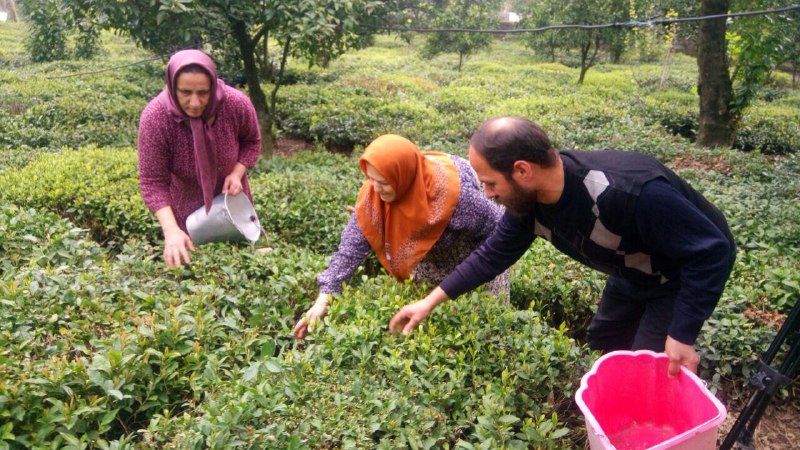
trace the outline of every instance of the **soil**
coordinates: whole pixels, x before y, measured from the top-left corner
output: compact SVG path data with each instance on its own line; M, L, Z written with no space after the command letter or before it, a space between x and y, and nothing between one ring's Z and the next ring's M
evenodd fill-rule
M788 386L790 399L784 400L773 398L756 427L752 443L755 450L784 450L800 448L800 375ZM715 171L725 174L731 172L731 167L726 163L718 159L707 158L701 159L688 155L677 159L668 164L672 169L689 168ZM725 401L725 395L721 395L728 412L727 417L719 429L719 444L721 444L740 415L746 404L747 399L755 392L751 387L738 396L746 400ZM279 136L275 148L275 155L288 156L300 151L316 149L316 145L301 138L290 136ZM760 322L776 324L777 329L786 317L775 317L776 313L766 311L759 307L755 306L746 312L750 318ZM734 449L743 447L734 446Z
M704 156L697 156L690 154L686 154L686 155L679 157L668 163L666 165L673 170L688 168L698 170L715 171L724 174L730 173L732 169L730 165L719 158Z
M299 151L308 150L312 150L317 147L312 143L300 138L292 136L279 136L274 149L274 155L289 156Z
M768 406L764 414L756 427L752 443L754 448L758 450L784 450L800 448L800 402L796 391L792 401L773 400ZM725 405L729 412L726 421L719 427L719 443L721 444L736 421L739 417L744 405ZM795 390L797 390L797 380L795 380Z

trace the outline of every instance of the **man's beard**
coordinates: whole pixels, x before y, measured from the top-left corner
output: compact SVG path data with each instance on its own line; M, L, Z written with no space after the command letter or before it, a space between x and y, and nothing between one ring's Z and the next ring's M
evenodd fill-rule
M520 217L529 214L534 208L536 204L536 196L535 191L527 192L512 179L508 180L513 188L510 194L502 199L499 203L506 207L506 210L513 215Z

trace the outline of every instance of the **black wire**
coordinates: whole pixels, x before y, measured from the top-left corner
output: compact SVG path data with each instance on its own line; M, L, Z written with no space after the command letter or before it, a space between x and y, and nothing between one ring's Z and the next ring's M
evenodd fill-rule
M128 67L139 65L148 62L163 58L175 52L170 53L156 56L135 62L91 71L80 72L63 75L48 76L47 79L57 79L73 77L77 76L90 75L96 74ZM193 45L192 47L188 47L180 50L190 49L195 47Z
M134 62L92 71L79 72L63 75L48 76L47 79L57 79L68 78L77 76L90 75L111 71L127 67L135 66L159 59L163 59L179 51L191 49L195 49L204 44L213 40L211 39L204 41L200 41L188 46L155 56ZM222 34L221 39L213 39L214 42L218 42L233 33L231 32Z
M374 28L380 30L406 32L431 33L442 32L481 33L504 34L511 34L539 32L557 29L595 29L627 27L631 28L664 25L681 22L698 21L759 15L774 14L800 9L800 5L796 4L782 8L764 10L702 16L664 19L660 20L616 22L603 24L574 24L552 25L535 28L505 29L479 29L457 28L417 28L395 27L380 27Z
M584 24L551 25L537 28L517 29L487 29L445 28L430 29L426 28L382 27L375 27L373 30L405 32L429 33L440 32L477 33L507 34L540 32L557 29L594 29L627 27L632 28L664 25L682 22L698 21L759 15L776 14L800 9L800 3L781 8L768 10L748 11L735 13L656 20L619 22L592 25ZM200 43L150 58L132 63L91 71L74 73L65 75L50 76L46 79L56 79L95 74L137 65L169 56L176 51L194 48L205 42ZM225 34L223 38L230 34L230 32Z

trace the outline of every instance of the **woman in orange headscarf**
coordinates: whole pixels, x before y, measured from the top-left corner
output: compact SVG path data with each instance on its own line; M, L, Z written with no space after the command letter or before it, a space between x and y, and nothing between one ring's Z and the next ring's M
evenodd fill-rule
M367 147L358 162L367 179L361 188L356 203L355 212L344 229L339 246L328 268L317 277L320 293L315 303L298 322L294 330L295 337L301 339L313 329L314 322L325 315L332 294L338 293L370 252L374 252L386 271L400 281L413 277L437 284L492 232L502 213L502 208L485 197L475 174L467 160L455 156L437 152L422 152L408 139L395 135L382 135ZM488 285L495 296L507 298L509 287L508 274L504 273Z

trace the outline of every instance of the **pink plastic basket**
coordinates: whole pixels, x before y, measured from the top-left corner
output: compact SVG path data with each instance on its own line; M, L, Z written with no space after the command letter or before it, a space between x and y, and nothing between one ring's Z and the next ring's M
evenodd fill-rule
M671 379L667 374L669 362L667 355L645 350L635 351L619 351L608 353L597 360L590 371L582 379L581 385L576 394L576 401L585 417L589 442L592 450L611 449L625 450L654 449L696 450L715 449L718 427L726 418L726 409L706 387L703 381L685 368L676 376Z

